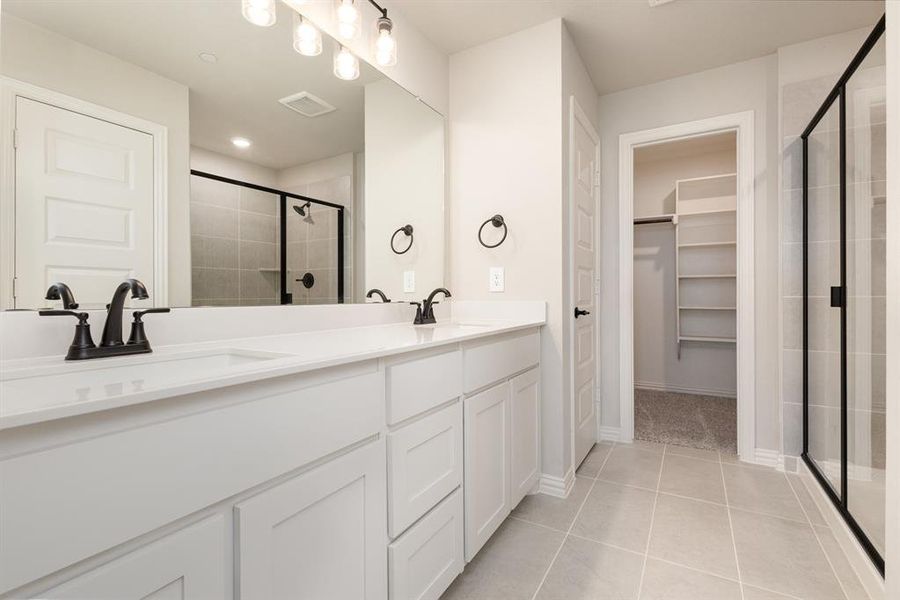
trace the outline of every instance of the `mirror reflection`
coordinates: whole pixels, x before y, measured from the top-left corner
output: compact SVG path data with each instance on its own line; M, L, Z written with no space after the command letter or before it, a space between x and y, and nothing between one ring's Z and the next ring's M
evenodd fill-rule
M3 308L30 309L61 306L60 301L46 300L48 286L61 280L70 286L81 308L103 308L124 278L143 281L149 298L129 300L132 306L220 306L365 302L368 289L379 288L390 300L412 300L444 282L444 118L324 34L318 56L303 56L293 43L294 28L302 23L290 8L279 3L274 26L256 27L242 17L240 1L7 0L2 3L0 69L5 128L15 130L14 168L3 171L1 291Z

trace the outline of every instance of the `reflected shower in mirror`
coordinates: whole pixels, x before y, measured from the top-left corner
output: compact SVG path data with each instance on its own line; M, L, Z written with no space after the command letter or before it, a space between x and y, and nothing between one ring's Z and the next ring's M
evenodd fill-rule
M14 118L2 126L16 128L15 170L1 183L16 193L4 196L0 216L5 231L0 264L0 300L3 308L56 308L61 302L44 299L48 285L59 280L70 285L84 309L104 307L114 287L126 277L144 281L150 298L130 302L135 306L299 305L366 301L365 290L376 286L397 300L412 299L444 283L444 118L363 60L356 80L336 78L333 58L341 46L325 36L319 56L302 56L292 46L293 9L278 2L276 24L257 28L242 17L240 1L142 0L6 0L2 5L0 62L4 107ZM416 227L415 245L400 257L389 249L391 232L406 222ZM419 290L404 295L403 276L413 270Z

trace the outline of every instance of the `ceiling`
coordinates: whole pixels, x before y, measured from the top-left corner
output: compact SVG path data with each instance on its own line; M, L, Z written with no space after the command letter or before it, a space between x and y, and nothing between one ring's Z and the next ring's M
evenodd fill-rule
M558 17L564 19L598 92L605 94L773 53L779 47L857 28L873 26L884 12L884 1L850 0L677 0L652 8L646 0L388 0L389 7L398 7L418 29L444 51L451 54Z
M322 55L314 58L300 56L291 47L291 9L279 3L277 24L269 29L248 24L241 15L239 0L133 0L113 2L104 0L2 0L3 17L11 14L188 86L190 90L190 124L191 144L268 167L278 169L364 149L364 84L383 78L375 69L362 62L360 79L350 82L337 79L332 73L332 47L326 38ZM309 119L280 105L278 99L306 90L338 108L336 112ZM252 140L253 145L245 150L236 149L229 140L238 135ZM214 53L218 59L214 65L200 60L199 53Z

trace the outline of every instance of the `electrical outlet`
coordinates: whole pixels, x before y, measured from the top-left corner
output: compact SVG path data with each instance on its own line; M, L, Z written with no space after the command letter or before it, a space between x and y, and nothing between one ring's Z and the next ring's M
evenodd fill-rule
M403 271L403 287L404 293L415 293L415 271Z
M504 267L491 267L489 273L489 292L504 292L505 283L504 280Z

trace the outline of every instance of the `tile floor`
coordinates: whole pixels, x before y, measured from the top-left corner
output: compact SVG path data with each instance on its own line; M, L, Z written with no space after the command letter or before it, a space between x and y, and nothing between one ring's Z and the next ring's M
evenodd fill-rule
M738 465L735 457L710 451L641 442L625 445L601 443L595 446L578 471L573 490L566 500L538 494L526 497L442 597L446 600L584 600L865 600L869 599L800 478L767 468Z

